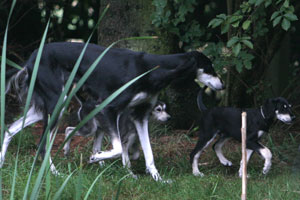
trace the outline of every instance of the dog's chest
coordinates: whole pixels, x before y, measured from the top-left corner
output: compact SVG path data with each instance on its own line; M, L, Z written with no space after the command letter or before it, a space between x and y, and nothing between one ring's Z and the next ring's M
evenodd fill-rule
M261 138L265 132L266 131L261 130L260 129L257 133L258 138Z

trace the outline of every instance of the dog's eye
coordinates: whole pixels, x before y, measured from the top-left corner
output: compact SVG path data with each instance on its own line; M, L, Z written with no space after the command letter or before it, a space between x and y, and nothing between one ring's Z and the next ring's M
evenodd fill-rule
M163 108L159 107L155 109L157 110L155 111L161 112L163 110L161 109Z
M290 103L289 105L290 109L292 106Z
M287 108L287 105L284 105L284 108Z

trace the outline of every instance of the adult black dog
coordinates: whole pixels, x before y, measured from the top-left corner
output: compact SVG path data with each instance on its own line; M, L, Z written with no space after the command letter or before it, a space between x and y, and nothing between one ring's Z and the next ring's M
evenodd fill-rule
M247 137L246 141L247 161L248 162L253 152L255 151L265 159L263 174L267 174L270 169L272 155L270 150L266 147L259 143L261 136L268 131L275 118L287 124L291 123L295 117L291 110L291 106L286 99L280 97L268 99L260 108L254 109L243 109L228 107L217 107L209 109L206 108L202 101L202 94L204 89L198 93L198 105L203 114L200 123L199 139L194 149L190 155L190 161L192 164L193 173L196 177L205 175L198 170L198 160L202 151L212 142L215 137L219 134L219 138L213 146L214 151L222 164L226 166L232 166L231 162L225 158L222 152L222 147L228 138L233 138L238 141L241 141L241 114L244 110L247 114ZM242 161L239 172L240 178L242 175Z
M154 55L141 52L136 52L125 49L111 49L106 54L85 83L82 89L90 95L96 100L101 102L124 84L141 74L157 66L161 66L141 79L137 81L110 103L102 112L107 119L110 129L105 131L110 135L113 147L112 151L102 152L101 156L97 156L98 160L114 157L122 153L122 145L117 130L117 119L124 110L128 108L132 109L131 118L136 128L145 158L147 170L155 180L162 180L155 166L148 131L148 120L150 112L157 100L158 93L164 88L174 81L184 81L188 79L192 80L196 78L201 82L215 90L219 90L223 88L223 84L216 74L209 59L202 54L196 51L185 53L169 55ZM55 106L73 67L85 44L79 43L71 43L63 42L61 43L51 43L44 46L43 52L33 94L32 105L28 112L25 122L25 127L42 119L46 128L48 115L52 115L53 110ZM78 81L96 59L106 48L93 44L89 44L86 51L77 73L75 81ZM13 79L17 80L21 77L25 77L20 85L24 87L20 91L27 91L37 53L36 49L32 54L26 63L23 70L16 75ZM10 126L9 131L5 133L4 144L2 147L0 165L2 166L7 147L13 136L21 130L23 117ZM53 163L51 171L56 172ZM50 129L55 130L56 124ZM46 151L43 144L42 150Z

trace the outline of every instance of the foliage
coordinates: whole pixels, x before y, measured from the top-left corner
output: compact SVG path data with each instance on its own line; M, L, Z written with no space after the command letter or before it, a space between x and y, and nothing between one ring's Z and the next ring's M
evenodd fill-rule
M221 35L228 34L227 38L225 37L226 42L211 42L211 30L206 30L205 26L200 24L201 23L194 18L191 19L190 15L194 15L197 6L199 2L195 0L177 0L172 2L165 0L153 0L153 4L156 9L153 15L153 19L152 23L157 27L161 28L176 35L184 46L185 50L192 48L196 48L208 43L204 52L216 59L217 67L219 69L223 66L234 66L238 72L242 72L243 70L252 68L252 61L254 58L256 41L261 37L266 36L269 31L279 26L287 32L291 27L291 22L298 20L295 14L295 10L293 5L291 5L290 0L250 0L242 2L233 14L227 14L223 13L219 14L208 23L208 27L213 29L220 28ZM205 16L205 9L201 15ZM214 7L209 4L206 6ZM225 38L221 36L219 38Z

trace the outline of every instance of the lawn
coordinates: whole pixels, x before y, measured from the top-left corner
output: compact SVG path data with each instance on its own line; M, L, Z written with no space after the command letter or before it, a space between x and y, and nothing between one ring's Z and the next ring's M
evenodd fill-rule
M60 154L54 161L62 175L57 177L50 175L50 194L48 194L45 180L41 188L39 199L52 199L69 175L76 170L67 183L59 199L84 199L89 189L92 188L88 199L205 199L239 199L241 192L241 179L237 176L241 157L239 144L230 140L224 147L224 153L233 163L233 167L225 167L221 165L211 148L207 148L200 158L200 170L206 175L202 178L193 176L191 172L191 166L188 160L189 154L196 142L196 138L186 131L173 131L161 126L151 128L152 144L156 165L164 179L172 179L172 184L166 184L153 181L150 176L145 173L145 167L143 155L139 160L132 162L133 171L139 176L138 180L129 177L127 172L122 166L121 160L108 160L103 168L96 164L87 164L91 149L92 141L85 139L77 138L70 156L66 158ZM265 137L263 143L273 151L273 164L270 173L266 176L262 175L263 160L257 155L253 156L248 166L248 172L251 176L248 180L248 199L300 199L300 176L294 168L297 146L299 139L297 132L289 132L281 137L276 137L284 131L275 132L274 128L269 136ZM23 194L34 157L38 128L27 128L22 137L16 182L14 199L23 199ZM10 195L13 176L18 137L14 138L8 150L5 163L2 169L3 193L3 199L8 199ZM64 135L59 134L54 147L53 156ZM33 181L38 177L38 168L42 163L39 161L33 175ZM34 184L31 184L30 192ZM99 179L95 181L99 174ZM91 188L94 181L95 185Z

